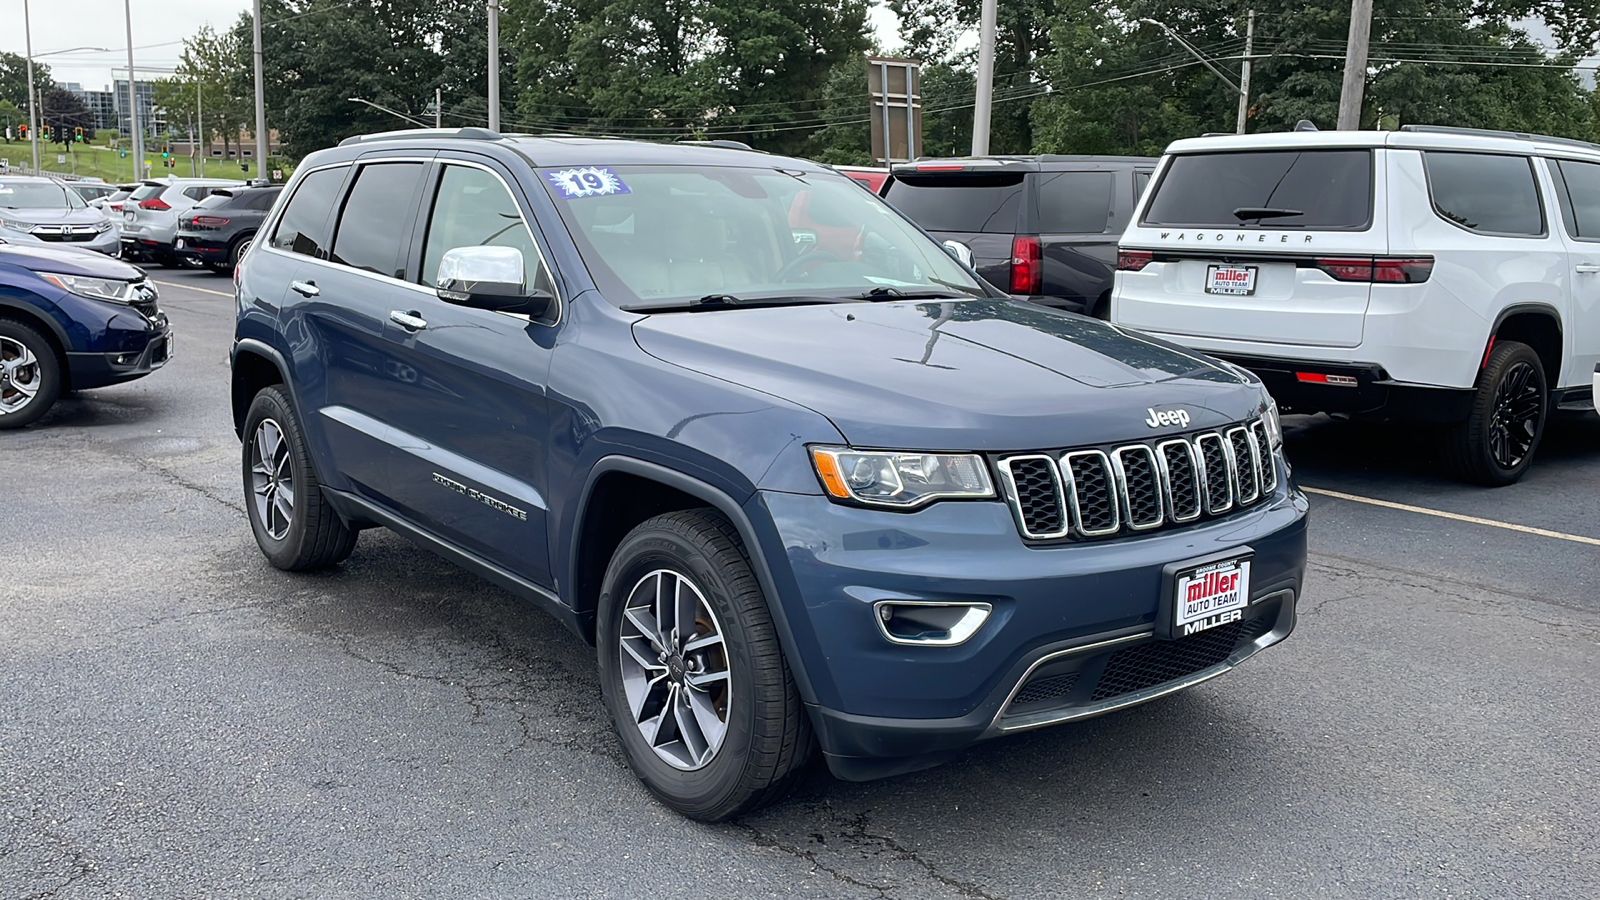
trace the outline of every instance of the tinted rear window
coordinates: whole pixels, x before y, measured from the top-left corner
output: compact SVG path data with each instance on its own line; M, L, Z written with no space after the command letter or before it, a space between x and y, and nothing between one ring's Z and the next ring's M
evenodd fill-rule
M888 201L923 228L932 231L1012 233L1016 231L1024 190L1024 177L1022 173L945 176L897 176L885 196Z
M195 206L196 209L215 209L221 207L233 205L237 200L233 195L225 193L214 193L199 201Z
M1039 174L1037 195L1039 230L1045 234L1103 233L1110 222L1114 176L1109 172L1052 172Z
M361 167L341 214L331 255L332 261L392 277L405 277L397 268L401 239L415 212L414 195L423 173L422 163L374 163Z
M271 242L273 248L322 258L326 251L329 214L346 173L345 166L312 172L303 179L293 195L280 220Z
M1146 210L1142 224L1154 226L1299 228L1325 230L1362 230L1370 225L1372 202L1372 153L1368 149L1239 152L1182 155L1173 157Z
M1429 151L1423 154L1434 209L1439 216L1466 230L1497 235L1536 236L1545 234L1543 211L1530 160L1524 157L1470 153Z
M136 201L141 201L159 195L165 190L167 186L163 184L149 184L142 185L133 192L130 198Z

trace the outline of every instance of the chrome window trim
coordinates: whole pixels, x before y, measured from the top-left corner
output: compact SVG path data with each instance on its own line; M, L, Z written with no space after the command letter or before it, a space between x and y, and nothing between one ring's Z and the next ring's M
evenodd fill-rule
M1259 455L1254 445L1254 440L1247 427L1239 426L1228 429L1224 432L1225 444L1233 459L1234 480L1238 505L1245 506L1257 501L1261 496ZM1245 484L1243 474L1237 463L1237 455L1234 451L1234 442L1232 437L1236 434L1241 434L1250 453L1253 472L1252 470L1249 486Z
M1201 465L1197 457L1195 448L1188 440L1175 439L1162 442L1156 445L1156 457L1166 501L1172 521L1176 523L1185 523L1197 520L1205 514L1206 502L1205 487ZM1172 495L1173 479L1166 453L1168 447L1182 448L1191 466L1191 482L1196 498L1195 510L1192 515L1180 516Z
M1234 508L1235 484L1232 455L1226 439L1220 432L1206 432L1194 438L1203 483L1206 489L1204 502L1207 513L1217 516ZM1204 444L1208 439L1217 441L1222 449L1224 470L1220 475L1227 488L1228 499L1225 505L1213 505L1210 487L1214 474L1206 460Z
M1121 515L1123 506L1119 505L1119 494L1122 490L1119 484L1119 472L1113 468L1111 460L1102 450L1084 450L1065 453L1061 458L1061 469L1064 473L1064 479L1070 487L1067 493L1073 526L1085 537L1109 536L1121 530L1123 524ZM1109 482L1112 506L1112 524L1108 527L1091 531L1083 524L1079 502L1077 481L1072 469L1072 462L1076 457L1098 456L1102 470Z
M1163 486L1160 481L1161 472L1156 462L1154 453L1151 447L1145 444L1132 444L1115 449L1111 455L1111 459L1116 478L1118 495L1122 504L1122 509L1126 511L1127 527L1134 531L1144 531L1158 528L1166 522L1166 510ZM1134 511L1131 504L1126 468L1123 458L1123 453L1142 452L1147 459L1152 477L1156 482L1154 486L1157 504L1157 509L1154 521L1144 524L1140 524L1134 521Z
M997 463L1001 486L1020 532L1024 537L1034 540L1050 540L1068 536L1072 527L1072 517L1069 513L1066 497L1067 493L1061 473L1053 458L1044 454L1022 454L1001 458ZM1011 467L1013 463L1025 460L1043 460L1046 464L1056 489L1056 502L1064 526L1059 532L1037 533L1030 531L1025 523L1019 497Z

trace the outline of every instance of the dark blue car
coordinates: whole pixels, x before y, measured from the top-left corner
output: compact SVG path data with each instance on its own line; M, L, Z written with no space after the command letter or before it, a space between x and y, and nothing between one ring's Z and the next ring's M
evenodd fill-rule
M501 135L469 129L368 136L306 158L240 269L232 393L250 526L271 563L289 571L331 565L349 556L362 528L386 526L544 608L597 647L603 697L633 770L667 805L697 819L726 819L781 797L818 751L838 776L859 781L937 764L979 740L1104 713L1209 680L1291 633L1305 569L1307 501L1291 482L1272 399L1243 370L1090 318L1018 302L990 286L882 200L820 165L731 148Z
M36 421L66 392L106 386L142 377L166 364L172 354L172 335L166 316L159 310L157 289L137 267L84 250L0 243L0 429L18 428Z

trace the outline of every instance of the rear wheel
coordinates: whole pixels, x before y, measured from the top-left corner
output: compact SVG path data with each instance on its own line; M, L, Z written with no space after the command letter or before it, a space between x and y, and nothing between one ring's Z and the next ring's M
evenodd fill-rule
M1532 348L1518 341L1497 342L1479 376L1468 418L1457 425L1447 434L1445 460L1453 475L1466 481L1491 486L1511 485L1522 477L1533 457L1543 433L1549 410L1548 390L1542 361Z
M765 598L734 529L720 514L706 508L663 514L638 525L618 546L602 584L597 641L602 690L629 763L640 780L667 805L686 816L704 821L723 821L780 799L801 777L812 755L811 726L783 656Z
M336 564L350 556L359 533L347 527L328 503L315 472L290 400L281 387L273 386L258 392L245 418L242 470L247 514L260 549L274 567L288 571L302 571Z
M33 327L14 320L0 319L0 429L20 428L37 420L49 410L61 393L62 381L60 363L51 344Z

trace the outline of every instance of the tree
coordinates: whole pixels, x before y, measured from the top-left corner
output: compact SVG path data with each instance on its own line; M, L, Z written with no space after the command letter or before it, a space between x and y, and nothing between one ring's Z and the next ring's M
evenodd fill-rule
M12 137L20 137L20 126L27 124L27 115L25 111L19 108L9 100L0 99L0 134L5 134L9 129L9 135L6 139L8 144L12 142Z
M0 51L0 100L8 101L26 112L28 104L27 85L27 65L25 56ZM49 67L36 61L33 65L33 80L36 93L41 94L55 86L50 74Z
M53 87L44 93L39 113L41 126L49 129L50 140L55 143L66 144L73 142L78 128L82 128L85 139L93 139L94 116L81 98L63 88Z
M192 122L207 133L196 135L203 144L213 135L221 135L225 157L243 128L253 127L253 70L250 63L251 41L241 39L241 29L247 36L251 29L249 15L243 13L233 29L220 34L207 24L184 42L175 75L166 95L157 97L156 103L169 111L169 118L180 111L186 111L175 118Z

